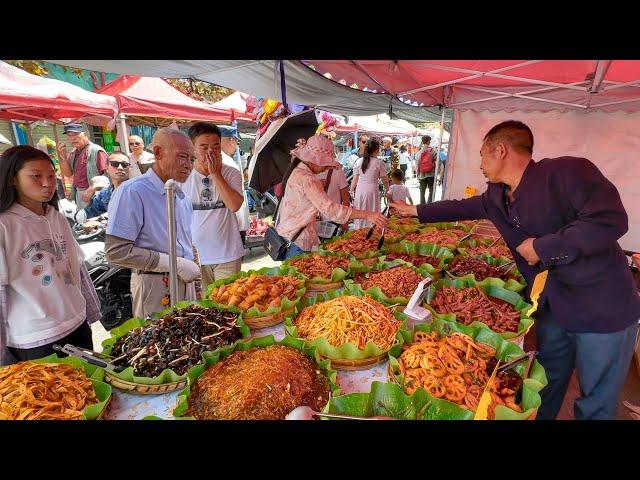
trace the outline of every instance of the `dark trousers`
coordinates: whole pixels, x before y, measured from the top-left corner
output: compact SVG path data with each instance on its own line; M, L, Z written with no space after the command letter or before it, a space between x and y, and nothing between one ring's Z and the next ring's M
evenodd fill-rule
M419 180L420 188L420 204L430 203L433 201L434 193L434 175L429 177L423 178ZM428 201L425 201L425 191L428 187L429 190Z
M402 164L398 167L400 167L400 169L403 173L403 182L406 178L407 165L406 164Z
M579 420L616 419L620 396L625 381L632 356L638 328L637 323L619 332L605 333L572 333L548 320L537 321L536 331L539 354L538 359L544 368L548 379L548 386L541 391L542 403L536 419L547 420L555 419L562 405L575 366L580 386L581 396L574 402L574 417Z
M37 347L26 349L7 347L11 354L18 361L23 361L37 359L56 353L61 357L66 357L67 355L53 350L53 345L58 344L62 346L68 344L93 350L93 342L91 329L86 320L76 329L66 336L49 344Z

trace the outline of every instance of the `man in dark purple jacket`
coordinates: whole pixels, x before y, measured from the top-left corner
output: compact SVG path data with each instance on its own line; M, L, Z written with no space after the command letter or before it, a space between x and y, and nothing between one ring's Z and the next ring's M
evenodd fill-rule
M443 201L417 207L398 203L392 203L403 214L418 215L422 223L471 219L489 219L497 226L529 285L526 292L528 297L535 275L548 269L548 277L535 315L539 359L546 371L549 383L542 393L543 402L538 413L539 419L554 419L560 410L574 367L577 371L582 395L574 404L576 419L615 419L621 392L632 356L640 312L640 302L626 258L617 241L628 229L628 218L616 188L588 159L571 157L532 161L533 134L523 122L507 121L493 127L486 135L481 150L481 170L490 183L482 195L463 200Z

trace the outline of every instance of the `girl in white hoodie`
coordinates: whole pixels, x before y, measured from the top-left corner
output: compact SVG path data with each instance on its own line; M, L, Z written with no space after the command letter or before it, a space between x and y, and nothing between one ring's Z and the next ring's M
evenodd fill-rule
M91 330L87 322L99 319L99 302L84 265L84 254L74 238L70 227L63 215L57 211L56 179L54 165L48 155L30 146L16 146L5 151L0 158L0 366L16 361L39 358L54 353L52 345L69 343L92 350Z

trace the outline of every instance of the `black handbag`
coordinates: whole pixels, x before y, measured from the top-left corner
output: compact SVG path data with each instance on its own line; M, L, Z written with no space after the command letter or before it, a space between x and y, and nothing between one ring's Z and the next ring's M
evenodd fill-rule
M264 241L263 245L265 250L274 261L279 261L283 260L289 248L302 232L304 228L300 229L292 239L288 241L279 234L274 227L268 227L264 237ZM278 213L282 199L284 198L284 191L283 191L273 216L277 226L278 217Z
M269 227L265 233L264 242L264 247L271 258L275 261L279 261L283 260L290 246L295 241L302 231L301 230L289 241L279 235L274 227Z

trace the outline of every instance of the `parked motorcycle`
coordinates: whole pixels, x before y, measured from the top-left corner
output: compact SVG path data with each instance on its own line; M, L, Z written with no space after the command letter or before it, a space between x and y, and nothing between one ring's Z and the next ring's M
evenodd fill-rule
M97 217L101 225L90 232L86 232L83 226L79 224L74 225L73 229L74 235L85 255L85 264L101 304L101 323L106 330L111 330L132 317L132 298L130 285L131 277L131 270L121 266L109 264L105 258L104 243L106 227L106 217Z

